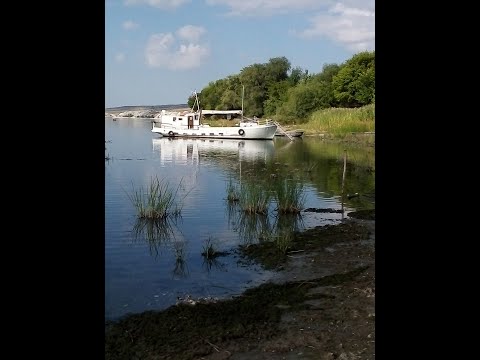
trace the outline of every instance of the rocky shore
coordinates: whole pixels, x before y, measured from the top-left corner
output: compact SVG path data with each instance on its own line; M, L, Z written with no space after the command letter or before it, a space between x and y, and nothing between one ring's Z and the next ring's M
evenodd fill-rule
M173 111L178 111L190 109L187 104L179 104L177 105L149 106L129 106L114 108L109 108L105 109L105 117L132 118L154 118L161 113L162 110Z

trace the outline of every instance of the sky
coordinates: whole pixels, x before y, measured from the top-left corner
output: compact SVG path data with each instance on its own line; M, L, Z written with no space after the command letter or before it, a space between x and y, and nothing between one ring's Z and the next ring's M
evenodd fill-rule
M240 73L243 68L255 64L263 64L276 57L287 57L293 69L299 67L311 74L321 73L325 64L341 64L360 51L375 51L375 0L344 0L340 1L324 0L105 0L105 107L185 104L193 91L200 91L210 83Z

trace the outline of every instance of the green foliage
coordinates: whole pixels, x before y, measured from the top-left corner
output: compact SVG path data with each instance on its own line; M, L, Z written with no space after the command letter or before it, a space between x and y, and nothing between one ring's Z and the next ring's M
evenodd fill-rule
M364 106L375 102L375 51L372 52L362 52L355 55L343 64L324 64L320 73L310 75L308 70L297 67L292 68L291 64L287 58L283 57L272 58L266 63L258 63L245 67L238 73L209 83L199 94L201 109L207 109L228 110L241 109L242 103L242 89L244 89L243 103L245 116L254 117L270 116L283 123L304 123L313 112L333 107L351 108ZM194 97L189 97L188 102L190 108L194 103Z
M267 98L264 103L264 111L265 115L274 115L277 113L277 109L281 107L282 104L288 100L288 91L291 86L291 84L288 80L284 80L284 81L273 83L269 86L267 93Z
M287 122L290 120L299 119L307 119L312 112L318 109L328 108L334 99L333 94L332 87L329 83L322 81L314 81L312 80L307 82L298 84L297 86L293 87L288 90L288 100L279 107L277 114Z
M298 84L303 78L304 80L305 75L302 68L298 66L297 67L293 69L288 78L288 83L289 81L290 86L294 86ZM308 75L308 70L306 72Z
M286 57L278 57L276 58L271 58L267 64L265 64L265 81L267 85L285 80L288 78L288 72L292 66Z
M334 76L336 76L342 67L336 64L325 64L322 69L322 72L311 77L319 81L324 81L330 83L332 83Z
M334 95L336 99L341 107L358 107L372 103L374 99L375 89L375 52L362 52L355 55L349 60L345 64L333 78Z

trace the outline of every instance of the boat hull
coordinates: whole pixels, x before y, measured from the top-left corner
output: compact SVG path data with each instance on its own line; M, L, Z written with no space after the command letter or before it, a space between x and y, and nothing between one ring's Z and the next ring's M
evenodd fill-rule
M158 127L154 124L151 131L166 137L202 138L213 138L236 139L273 139L277 129L277 125L263 125L251 126L229 127L199 127L195 129L181 129L162 126Z

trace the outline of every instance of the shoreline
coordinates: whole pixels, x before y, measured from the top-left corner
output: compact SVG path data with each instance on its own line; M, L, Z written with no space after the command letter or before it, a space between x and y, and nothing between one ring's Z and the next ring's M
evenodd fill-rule
M295 234L295 239L291 249L279 259L277 276L270 282L253 288L233 299L202 303L174 305L162 311L149 311L128 316L106 326L105 359L128 359L135 355L145 359L169 358L184 359L282 359L293 355L308 359L362 358L375 359L375 210L351 212L341 224L321 226ZM273 250L260 244L249 247L245 255L262 265L262 254L271 259Z

